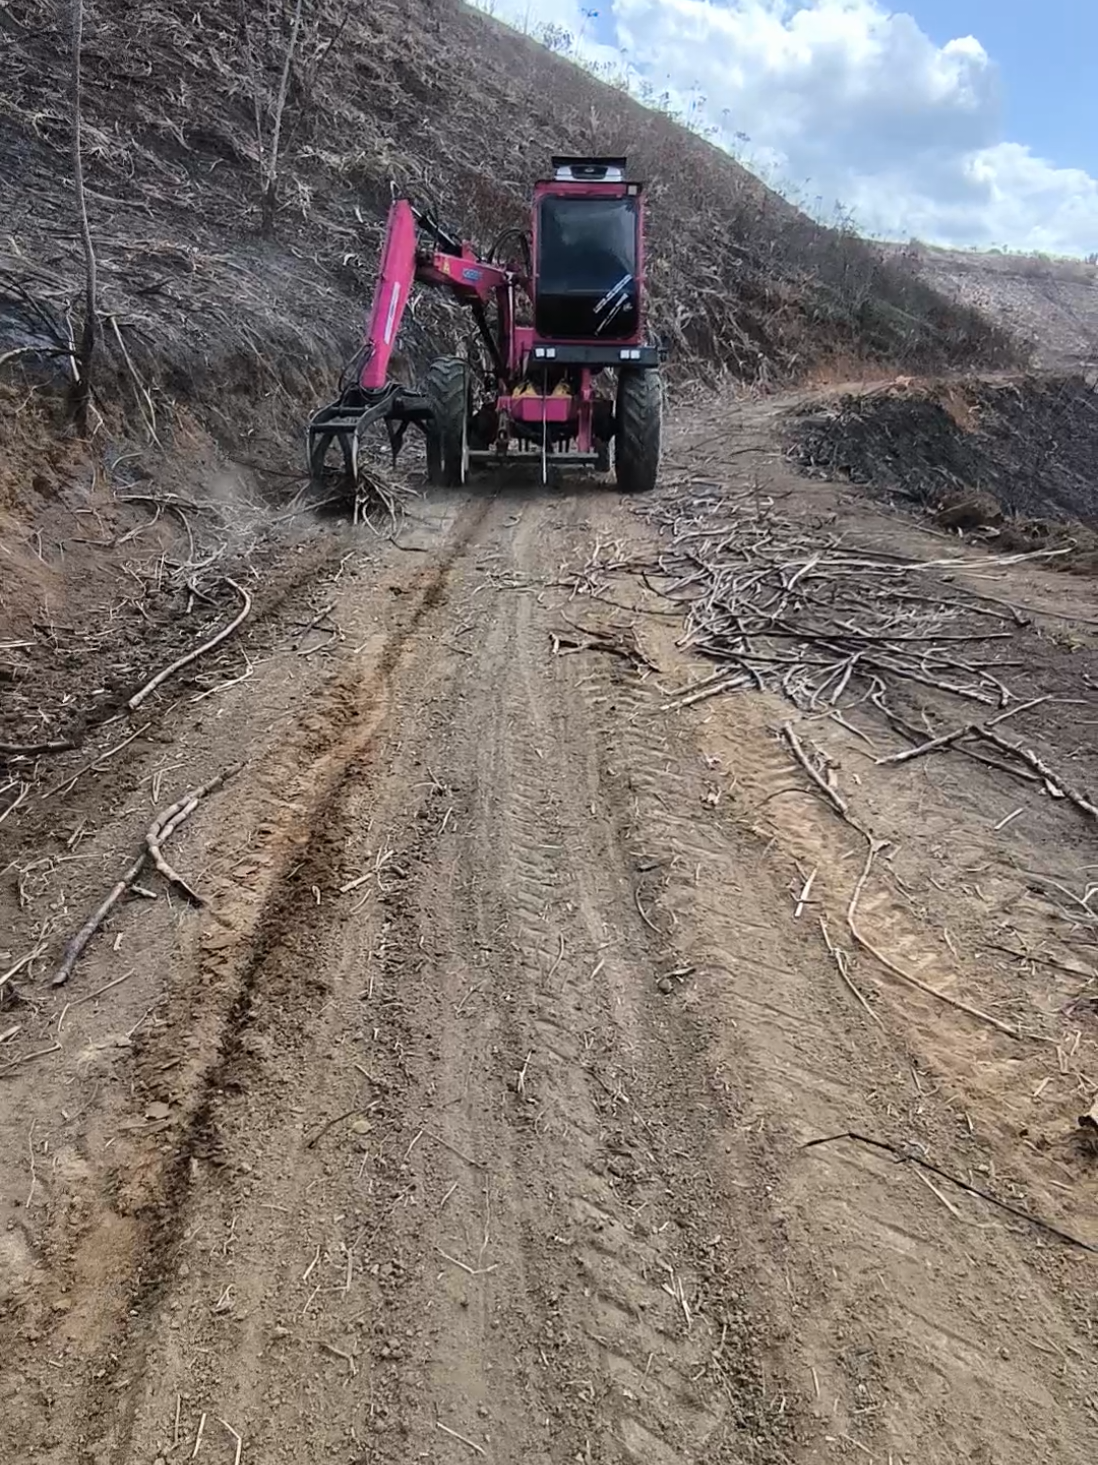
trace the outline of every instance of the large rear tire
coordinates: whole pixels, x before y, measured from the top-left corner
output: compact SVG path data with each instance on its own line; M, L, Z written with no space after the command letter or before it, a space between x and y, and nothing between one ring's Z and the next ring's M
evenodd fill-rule
M427 477L429 484L450 487L462 486L466 482L468 467L469 370L466 361L455 357L442 357L431 363L424 380L423 391L433 413L426 432Z
M615 469L618 488L625 493L650 492L656 486L661 446L662 397L658 372L654 370L621 369L618 378L615 430Z

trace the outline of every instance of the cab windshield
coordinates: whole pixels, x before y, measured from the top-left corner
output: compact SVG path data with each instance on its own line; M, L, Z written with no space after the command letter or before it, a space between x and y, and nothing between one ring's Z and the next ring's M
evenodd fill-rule
M537 329L541 335L552 338L626 338L635 335L637 327L637 201L633 198L593 198L548 196L539 205L537 265Z

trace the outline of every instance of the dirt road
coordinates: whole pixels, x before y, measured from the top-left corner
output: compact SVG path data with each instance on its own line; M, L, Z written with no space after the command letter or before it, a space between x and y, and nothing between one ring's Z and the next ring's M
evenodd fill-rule
M395 545L349 531L326 539L316 572L245 635L252 673L197 703L185 677L166 689L147 734L47 803L37 787L5 829L12 962L48 912L59 949L131 860L155 811L244 758L245 767L202 802L165 854L209 904L196 909L152 872L95 937L65 988L50 989L45 955L1 1017L0 1460L14 1462L452 1462L871 1462L1090 1465L1098 1453L1098 1160L1077 1120L1098 1088L1093 819L1044 781L949 751L880 766L902 744L871 705L836 720L757 688L668 706L710 668L679 646L683 612L619 563L666 548L672 529L601 489L554 495L516 488L430 497ZM959 557L949 593L973 586L1042 611L995 645L1018 697L1053 696L1016 729L1085 786L1095 725L1093 591L1028 562L988 575L987 561L832 488L789 477L773 446L771 414L732 415L726 437L677 428L659 509L706 475L729 503L757 513L763 495L814 542Z

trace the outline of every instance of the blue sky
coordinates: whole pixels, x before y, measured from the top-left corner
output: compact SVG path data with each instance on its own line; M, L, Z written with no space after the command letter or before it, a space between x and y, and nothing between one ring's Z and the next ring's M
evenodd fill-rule
M985 247L996 245L1074 254L1098 252L1098 0L911 0L896 9L878 0L474 0L502 18L534 30L549 23L570 30L589 59L628 63L636 82L672 92L683 106L704 95L706 117L754 168L785 191L850 207L864 229L890 237ZM737 131L751 138L748 144L734 142Z
M976 36L999 69L1003 85L1004 122L1006 134L1063 166L1081 167L1098 176L1098 0L912 0L905 6L932 40L942 45L953 36L967 33Z

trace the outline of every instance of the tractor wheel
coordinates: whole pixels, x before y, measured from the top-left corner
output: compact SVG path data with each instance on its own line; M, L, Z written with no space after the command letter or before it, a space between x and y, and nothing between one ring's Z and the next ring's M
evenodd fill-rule
M655 487L660 456L662 400L659 376L655 370L624 369L619 372L615 424L615 469L618 488L625 493L647 492Z
M427 476L429 484L451 487L461 486L466 482L468 461L468 430L469 376L467 362L455 356L435 359L428 369L424 382L423 391L433 414L426 430Z

